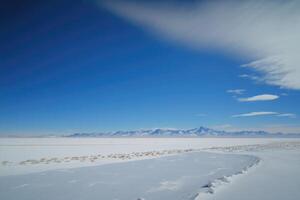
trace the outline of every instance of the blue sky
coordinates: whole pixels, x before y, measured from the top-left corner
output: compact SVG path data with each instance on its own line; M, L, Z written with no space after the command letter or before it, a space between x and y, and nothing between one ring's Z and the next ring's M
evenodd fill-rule
M230 37L244 35L237 30L232 36L222 29L215 29L211 32L221 32L220 36L216 35L211 38L203 33L212 28L202 24L199 30L184 25L182 15L187 15L186 11L182 11L178 17L175 11L179 6L177 1L162 5L157 2L149 6L147 1L135 2L117 1L112 3L91 1L51 1L47 2L33 1L9 1L1 8L0 55L0 135L21 134L63 134L77 132L93 132L163 127L178 128L194 128L202 125L225 130L256 129L273 131L300 132L299 114L300 116L299 66L294 67L293 53L289 51L284 52L289 60L279 59L284 63L273 68L265 62L277 52L269 51L268 47L262 51L255 51L255 41L261 41L253 34L252 42L243 42L243 36L238 39L244 45L237 45L233 48L226 47L237 42ZM282 74L280 70L293 71L278 79L278 74ZM295 48L282 43L279 50ZM186 19L193 26L200 21ZM218 22L210 16L200 16ZM268 14L276 17L276 13ZM272 74L276 70L277 76ZM232 25L229 19L228 26Z

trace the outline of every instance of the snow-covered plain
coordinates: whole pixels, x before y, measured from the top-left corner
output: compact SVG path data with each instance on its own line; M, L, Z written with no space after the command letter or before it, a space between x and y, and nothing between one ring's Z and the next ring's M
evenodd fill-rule
M177 150L196 150L215 147L226 147L239 145L266 144L271 142L282 141L282 139L268 138L179 138L0 138L0 176L5 175L13 175L54 169L69 168L100 165L103 164L158 157L165 155L175 154ZM173 152L163 152L166 150L173 150ZM127 154L140 153L134 156ZM148 152L154 152L158 153L154 155ZM283 139L289 141L294 139Z
M298 188L300 177L300 139L252 138L24 138L0 138L0 199L116 199L134 200L141 199L198 199L213 199L222 200L247 199L285 199L292 200L300 199Z
M60 199L68 200L81 199L87 200L106 199L104 200L122 199L131 200L144 199L161 200L159 199L172 200L192 199L197 196L199 192L209 192L211 188L209 184L213 180L226 176L242 172L245 167L255 164L258 160L256 157L243 155L226 155L204 152L194 152L178 155L152 159L90 167L64 170L58 170L24 175L12 176L7 176L0 178L0 195L1 199L12 200L23 199L21 200Z

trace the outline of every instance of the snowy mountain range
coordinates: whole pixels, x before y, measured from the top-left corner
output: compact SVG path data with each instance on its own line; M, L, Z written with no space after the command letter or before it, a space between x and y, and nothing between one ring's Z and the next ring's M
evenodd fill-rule
M202 127L190 129L175 129L161 128L141 130L123 131L110 132L96 133L76 133L66 136L69 137L299 137L300 135L298 134L271 133L264 131L238 131L232 132L217 130L200 126Z

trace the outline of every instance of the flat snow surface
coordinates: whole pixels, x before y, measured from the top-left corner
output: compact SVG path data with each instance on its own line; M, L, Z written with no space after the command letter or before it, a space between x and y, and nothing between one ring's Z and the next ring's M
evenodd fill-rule
M209 189L209 184L213 180L241 172L249 166L257 163L257 158L253 156L221 154L202 152L192 152L178 155L146 160L98 166L65 170L58 170L32 174L0 177L0 199L11 200L16 200L20 199L25 200L74 200L78 199L89 200L96 200L100 199L111 200L115 199L132 200L142 199L161 200L171 200L194 199L201 190L204 192Z

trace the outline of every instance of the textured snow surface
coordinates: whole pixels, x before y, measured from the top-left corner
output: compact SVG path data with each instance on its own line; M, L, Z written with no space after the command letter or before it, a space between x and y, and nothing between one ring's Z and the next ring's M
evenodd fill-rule
M124 200L145 200L154 199L174 200L178 199L183 200L261 200L300 200L300 143L300 139L250 138L131 138L41 138L11 139L0 138L0 199L10 200L27 199L33 200L62 199L83 200L87 199Z
M146 199L157 200L172 200L193 199L197 196L199 192L210 192L211 188L209 185L215 180L220 180L231 175L241 173L250 166L255 164L258 160L256 156L222 154L203 152L193 152L178 155L152 159L130 162L111 164L93 167L89 167L63 170L57 170L31 174L14 176L6 176L0 177L0 199L11 200L16 200L20 199L25 200L51 200L55 199L74 200L78 199L91 200L105 199L108 200L118 199L129 200Z
M103 164L128 161L152 158L180 153L191 150L196 151L209 148L225 147L229 147L241 145L267 144L280 141L292 141L295 139L255 138L0 138L0 176L22 174L42 171L54 169L73 168L77 167L101 165Z
M292 149L289 144L289 149L276 149L253 152L248 151L249 154L260 157L261 161L257 166L248 170L246 174L242 176L233 176L229 184L224 184L216 188L215 192L214 194L204 193L196 200L268 200L300 200L300 192L299 188L300 184L300 149Z

